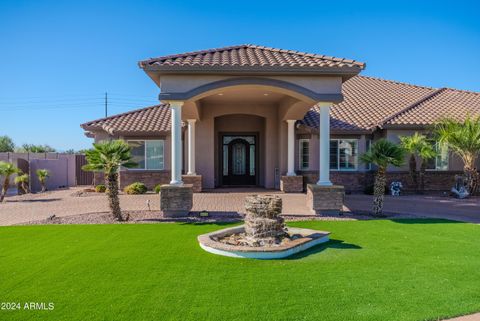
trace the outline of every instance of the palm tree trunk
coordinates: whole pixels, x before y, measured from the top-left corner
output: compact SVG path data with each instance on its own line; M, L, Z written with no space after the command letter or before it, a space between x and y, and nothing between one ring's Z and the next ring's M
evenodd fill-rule
M106 184L108 187L107 193L109 200L109 206L112 213L115 219L119 221L123 221L123 217L122 217L118 194L118 173L112 173L114 174L109 174L105 175Z
M29 190L27 185L24 181L23 183L22 181L21 186L25 194L28 194L29 192Z
M42 180L40 181L41 185L41 193L44 193L46 190L46 186L45 181Z
M479 183L480 178L478 173L474 166L469 165L465 165L464 168L464 173L466 178L468 191L471 195L476 195L478 191Z
M2 190L0 196L0 203L2 203L3 202L6 195L7 191L9 187L9 176L6 176L3 185Z
M418 183L417 166L416 159L414 154L411 154L409 162L409 166L410 176L412 180L412 184L415 191L416 193L418 190Z
M425 178L427 162L425 162L427 161L422 159L421 166L420 166L419 185L419 190L423 195L425 188Z
M382 216L383 210L383 206L385 190L386 182L386 172L385 174L386 169L381 167L379 167L377 171L375 176L374 187L373 213L374 216Z

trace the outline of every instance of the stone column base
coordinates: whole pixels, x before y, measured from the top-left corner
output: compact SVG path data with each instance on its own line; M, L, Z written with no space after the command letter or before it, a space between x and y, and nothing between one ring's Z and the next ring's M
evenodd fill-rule
M194 193L198 193L202 191L202 176L200 175L182 175L182 179L185 184L189 184L193 185L193 191Z
M338 215L342 211L344 202L344 186L337 185L327 186L322 186L314 184L307 184L307 205L312 213L320 215Z
M286 193L299 193L303 192L303 176L281 176L280 185L280 190Z
M171 185L162 185L160 192L160 208L163 213L165 217L178 217L187 216L191 210L193 205L193 186L189 184L185 184L181 186Z

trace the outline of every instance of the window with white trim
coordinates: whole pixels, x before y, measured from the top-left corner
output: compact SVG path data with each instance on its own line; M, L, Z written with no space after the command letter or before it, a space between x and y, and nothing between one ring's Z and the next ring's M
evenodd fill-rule
M131 149L132 160L139 165L133 169L160 170L164 170L164 140L128 140L127 142Z
M309 168L309 139L299 139L299 145L298 143L299 153L298 151L299 159L299 169L302 170L308 170Z
M368 153L371 149L372 145L372 139L367 139L366 142L366 150ZM372 163L367 163L366 165L366 169L368 170L372 170Z
M330 170L357 170L358 166L358 139L331 139L330 142Z
M449 155L448 146L445 144L441 144L437 142L434 143L435 150L437 154L434 158L428 160L426 169L431 170L436 170L443 171L448 170L449 162Z

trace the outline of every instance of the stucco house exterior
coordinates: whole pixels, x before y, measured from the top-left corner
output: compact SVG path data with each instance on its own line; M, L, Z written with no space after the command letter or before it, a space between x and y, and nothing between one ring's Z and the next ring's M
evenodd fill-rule
M307 183L321 186L343 185L347 191L360 191L373 182L371 166L359 162L359 155L366 151L372 143L383 137L398 143L401 135L410 135L416 131L426 132L435 121L446 116L462 119L467 115L480 115L480 93L444 88L432 88L359 75L366 64L353 60L250 45L242 45L160 57L139 62L139 66L158 86L160 104L88 122L80 126L96 141L121 138L129 142L135 159L139 164L139 168L121 170L120 183L122 187L136 181L141 181L152 187L157 184L174 184L191 183L196 191L227 186L256 186L293 192L303 191ZM429 164L425 187L431 190L445 190L452 186L455 174L462 170L462 163L444 148L439 146L440 155ZM401 180L408 189L409 182L407 167L390 169L390 179Z

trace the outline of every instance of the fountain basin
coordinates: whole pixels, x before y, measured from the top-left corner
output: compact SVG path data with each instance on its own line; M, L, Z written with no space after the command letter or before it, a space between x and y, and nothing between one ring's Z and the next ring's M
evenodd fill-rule
M297 228L289 227L287 232L290 236L297 235L295 238L286 243L264 246L255 247L246 245L234 245L225 243L218 240L220 238L224 238L236 234L240 234L245 232L244 225L236 227L228 228L198 236L198 240L201 248L210 253L231 257L241 258L264 259L281 259L306 250L314 246L328 241L330 232L301 228Z

